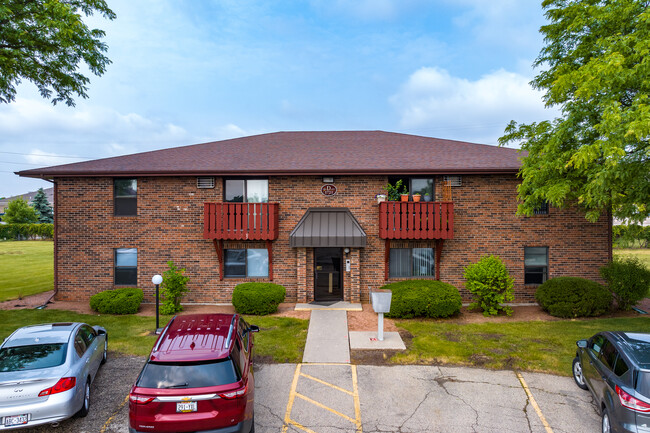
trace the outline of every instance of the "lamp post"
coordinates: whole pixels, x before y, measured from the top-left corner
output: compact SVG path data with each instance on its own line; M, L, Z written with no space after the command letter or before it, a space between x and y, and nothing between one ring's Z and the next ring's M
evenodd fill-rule
M163 281L163 277L161 275L157 274L152 277L152 282L156 287L156 333L160 332L159 331L159 286L162 282Z

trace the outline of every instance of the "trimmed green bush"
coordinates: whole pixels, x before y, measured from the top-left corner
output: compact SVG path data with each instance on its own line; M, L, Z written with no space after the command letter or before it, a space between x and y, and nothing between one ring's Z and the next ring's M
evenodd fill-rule
M540 306L551 315L558 317L567 318L599 316L611 310L612 296L606 287L590 280L576 277L556 277L548 280L537 288L535 297Z
M465 288L477 299L469 307L470 309L481 308L484 316L497 315L500 311L504 311L509 317L512 313L512 309L502 303L514 300L514 279L510 277L507 269L499 257L491 255L482 257L477 263L467 266L463 275L466 280Z
M650 288L650 270L646 267L635 257L624 259L615 258L612 262L600 269L601 276L607 281L609 289L617 303L618 308L624 310L628 310L646 296Z
M461 297L457 289L450 284L434 280L406 280L385 285L380 289L388 289L392 292L390 313L386 313L387 317L398 318L428 317L433 318L448 317L456 314L460 311L461 305Z
M141 289L135 288L119 288L112 290L107 290L93 295L90 300L90 308L102 314L136 314L143 299L143 293Z
M253 282L239 284L234 288L232 298L232 303L238 313L242 314L259 315L266 315L276 312L280 303L284 301L286 293L284 286L271 283Z

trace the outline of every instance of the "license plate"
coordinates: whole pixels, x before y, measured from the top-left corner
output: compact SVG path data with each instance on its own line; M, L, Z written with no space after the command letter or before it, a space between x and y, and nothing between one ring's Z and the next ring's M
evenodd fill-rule
M177 405L176 409L178 413L196 412L197 410L197 402L178 402Z
M28 414L21 414L23 415L9 416L5 416L4 419L4 424L5 426L9 426L22 425L27 424L28 420Z

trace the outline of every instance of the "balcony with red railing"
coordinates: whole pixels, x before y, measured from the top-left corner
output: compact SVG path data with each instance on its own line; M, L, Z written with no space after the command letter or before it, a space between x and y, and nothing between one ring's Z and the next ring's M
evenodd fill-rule
M275 240L278 236L278 203L204 203L204 238L218 240Z
M407 202L386 201L379 203L379 237L385 239L453 239L454 214L453 202Z

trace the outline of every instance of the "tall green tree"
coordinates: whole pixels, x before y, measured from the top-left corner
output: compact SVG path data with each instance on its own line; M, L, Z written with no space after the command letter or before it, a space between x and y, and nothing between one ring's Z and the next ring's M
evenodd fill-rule
M89 16L96 12L111 20L115 18L115 14L108 7L104 0L1 0L0 5L0 102L8 103L14 100L16 95L16 87L24 78L36 85L43 98L52 99L53 104L63 101L69 106L74 106L74 95L87 99L87 87L90 79L78 71L83 61L93 75L102 75L110 61L103 53L107 51L107 45L100 40L106 35L104 31L97 29L89 29L82 19L82 15Z
M5 208L5 214L2 218L2 221L9 223L34 223L38 222L38 217L35 209L30 206L28 202L20 197L19 197L9 202L7 208Z
M35 209L40 223L46 223L50 224L53 223L53 208L51 207L43 188L39 188L37 192L32 201L32 207Z
M650 104L650 2L638 0L543 0L542 5L549 23L540 29L545 38L545 45L534 65L543 69L530 84L544 92L544 101L548 107L560 107L562 115L552 121L527 124L510 123L499 141L501 145L511 142L520 142L522 150L526 151L520 174L522 181L518 189L520 214L529 214L545 201L560 207L577 203L586 213L587 219L594 221L611 209L618 218L639 220L650 216Z

